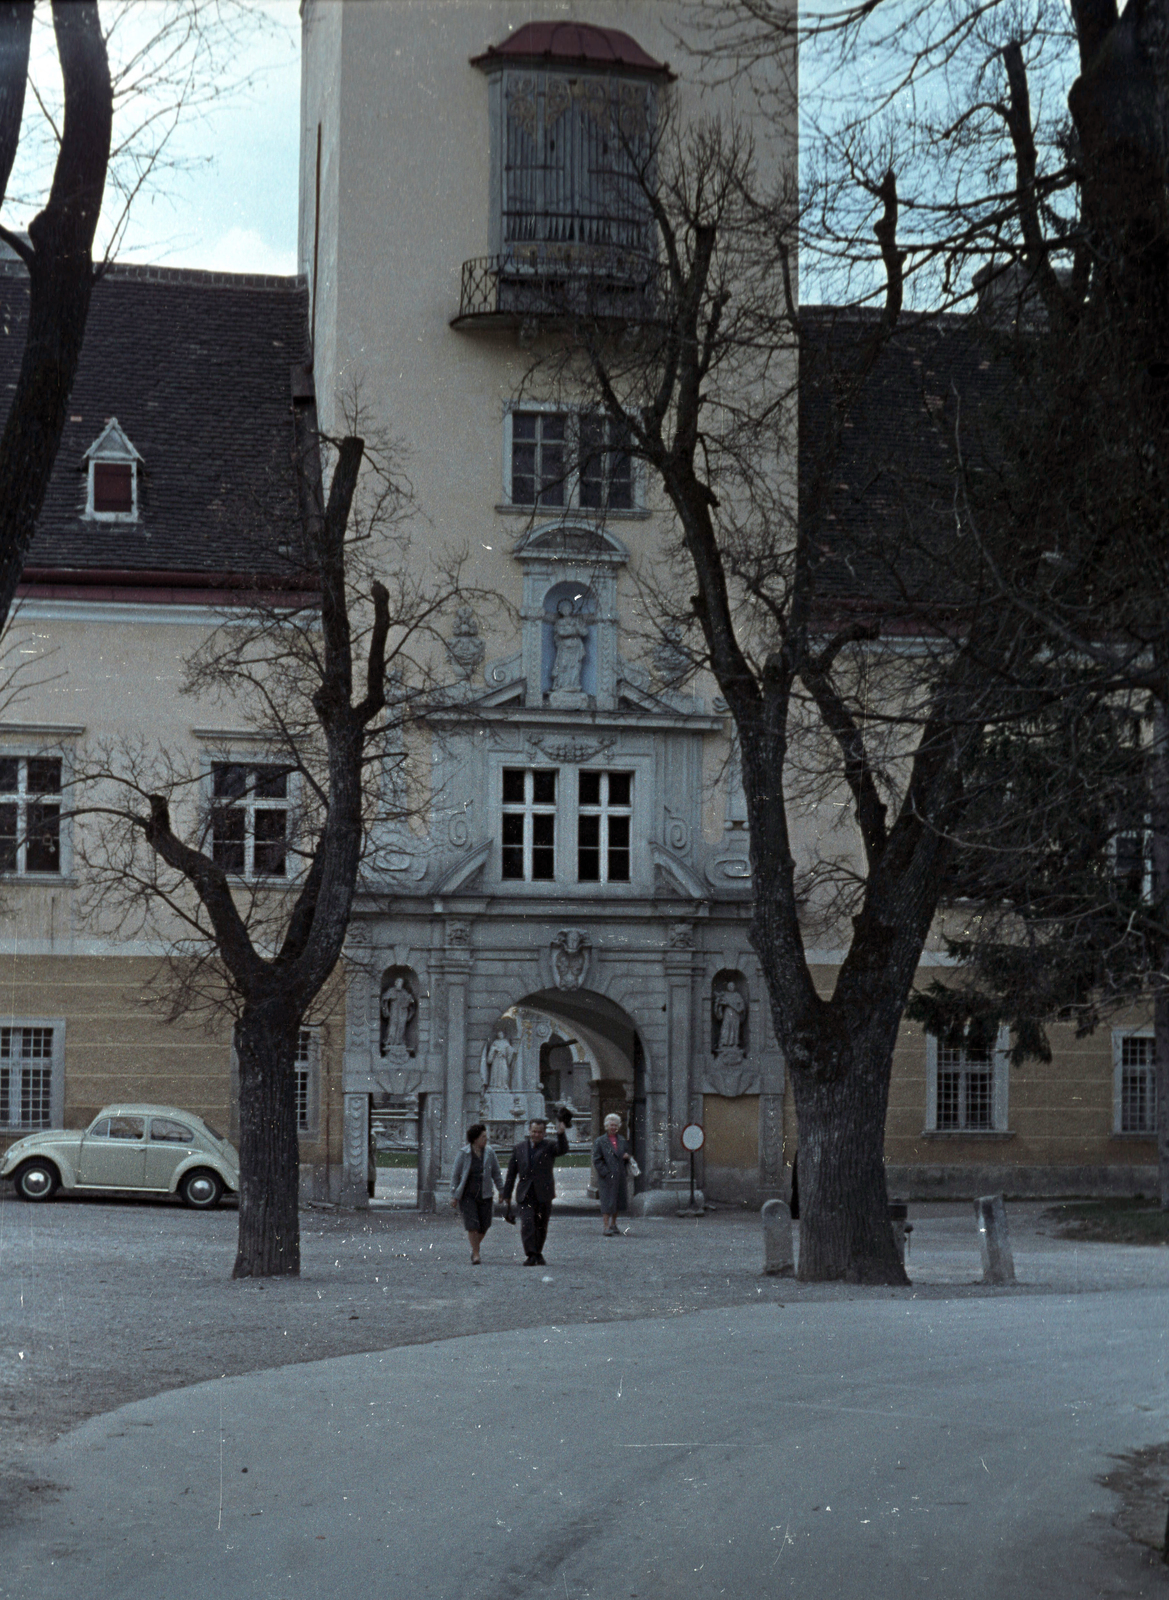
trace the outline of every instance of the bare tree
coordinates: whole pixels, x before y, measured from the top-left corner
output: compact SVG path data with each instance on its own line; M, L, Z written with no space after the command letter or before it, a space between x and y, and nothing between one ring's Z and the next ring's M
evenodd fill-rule
M112 91L108 61L96 0L55 1L52 12L64 88L64 113L59 151L48 201L30 225L27 241L3 228L0 237L24 259L30 277L30 311L24 356L0 444L0 625L7 618L49 482L66 419L69 396L80 355L94 276L92 249L102 203L112 130ZM16 156L25 101L33 11L33 0L13 0L0 8L0 196L6 191Z
M7 620L56 459L84 337L92 289L103 265L94 261L95 239L105 205L105 257L116 252L134 198L175 170L172 136L185 117L248 82L229 63L240 34L263 26L263 18L237 0L172 0L147 7L93 0L54 0L50 8L61 80L60 92L29 73L36 0L5 0L0 6L0 205L27 204L26 188L52 166L48 197L24 233L0 225L0 239L23 260L29 275L30 302L23 359L0 439L0 628ZM30 92L40 119L24 115Z
M402 521L409 500L400 480L355 432L330 445L328 497L315 470L304 475L300 533L272 530L273 549L289 550L281 596L280 570L258 578L257 599L226 618L188 663L187 693L228 699L261 735L255 767L222 762L210 790L197 761L174 750L140 744L97 753L79 772L75 791L93 914L126 929L148 927L170 947L156 990L169 1014L232 1019L239 1069L242 1196L235 1276L294 1274L300 1270L295 1062L299 1031L338 967L362 866L375 872L377 851L409 838L408 745L411 726L438 691L432 669L440 619L458 592L458 563L417 576ZM255 839L250 867L232 821L244 801L279 793L281 827ZM316 439L307 443L304 459L311 467Z

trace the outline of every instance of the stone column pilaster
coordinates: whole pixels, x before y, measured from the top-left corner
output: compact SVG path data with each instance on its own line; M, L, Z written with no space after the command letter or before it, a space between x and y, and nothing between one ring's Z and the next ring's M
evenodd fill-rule
M759 1180L763 1201L775 1198L786 1200L783 1153L783 1094L763 1092L759 1099Z
M466 1022L467 992L474 960L468 923L451 921L446 928L447 944L439 956L431 960L431 972L439 977L445 991L445 1005L443 1010L444 1038L444 1085L441 1142L438 1154L438 1173L449 1174L458 1150L463 1142L467 1061L467 1033Z
M680 1131L691 1120L700 1120L701 1100L695 1104L692 1086L700 1082L694 1072L694 988L697 959L696 952L685 943L666 950L663 958L667 988L668 1055L666 1079L666 1104L667 1144L666 1165L661 1176L666 1183L689 1186L689 1157L680 1144Z
M343 1166L340 1202L342 1206L368 1208L369 1110L369 1094L346 1093L344 1097L343 1136Z

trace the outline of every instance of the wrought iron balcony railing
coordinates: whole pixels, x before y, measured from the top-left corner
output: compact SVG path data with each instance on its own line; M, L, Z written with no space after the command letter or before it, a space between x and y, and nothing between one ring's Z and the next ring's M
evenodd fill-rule
M452 327L486 321L516 323L534 320L590 319L624 323L653 321L658 300L659 269L653 260L634 252L545 245L535 248L518 246L505 255L476 258L463 263L459 310Z

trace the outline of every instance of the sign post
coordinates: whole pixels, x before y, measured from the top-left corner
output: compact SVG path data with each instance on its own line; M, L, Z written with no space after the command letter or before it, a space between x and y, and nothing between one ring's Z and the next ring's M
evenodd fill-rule
M703 1147L705 1138L703 1126L696 1123L690 1123L682 1131L680 1137L683 1148L689 1152L690 1160L690 1200L689 1209L691 1214L696 1214L695 1199L695 1154Z

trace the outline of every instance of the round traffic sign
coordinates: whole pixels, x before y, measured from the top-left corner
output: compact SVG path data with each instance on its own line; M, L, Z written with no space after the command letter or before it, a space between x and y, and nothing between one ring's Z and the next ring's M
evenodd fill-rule
M690 1152L697 1152L704 1145L704 1130L700 1124L693 1123L687 1125L682 1131L680 1136L683 1147Z

